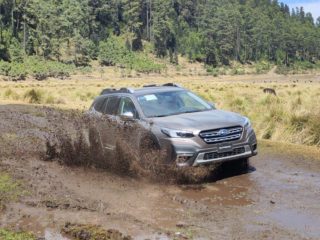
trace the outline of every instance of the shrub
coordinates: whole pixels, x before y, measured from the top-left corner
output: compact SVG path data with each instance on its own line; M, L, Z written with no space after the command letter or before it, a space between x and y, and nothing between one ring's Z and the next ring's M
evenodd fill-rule
M230 73L232 74L230 75L241 75L245 74L245 69L244 69L240 67L236 67L232 69Z
M28 90L24 95L24 97L29 103L33 103L40 104L42 102L43 96L42 92L40 90L30 89L32 90Z
M126 56L129 52L126 48L122 41L118 41L121 39L116 37L112 36L106 41L102 42L100 42L99 47L99 56L100 64L103 65L109 66L113 66L119 63L120 64L124 62Z
M309 122L310 128L309 133L311 136L311 142L310 140L309 144L314 145L320 146L320 123L319 118L320 120L320 114L315 114L310 117Z
M7 89L4 93L4 97L8 99L13 99L15 100L19 99L19 96L16 92L9 88L10 89Z
M7 62L0 60L0 75L7 76L8 76L11 68L11 66L9 62Z
M8 75L12 80L16 81L25 80L25 79L27 75L27 71L23 63L11 63L11 67L9 72Z
M25 59L24 63L27 68L29 69L29 74L36 78L38 80L43 80L49 77L61 78L62 79L70 76L70 73L74 71L75 67L73 64L66 64L59 62L47 60L44 60L40 58L36 57L30 57L26 59Z
M263 139L271 139L274 131L274 126L272 125L268 127L265 131L262 136Z
M24 54L24 50L23 50L19 41L14 38L13 37L12 42L9 47L9 51L10 59L11 62L23 62Z
M207 67L206 69L207 73L208 73L213 76L217 77L219 74L219 70L217 68L211 67Z
M70 76L70 75L75 69L75 65L71 64L65 64L60 62L47 60L42 59L38 57L33 56L25 58L23 62L13 62L9 63L9 62L0 61L0 75L8 76L13 80L24 80L29 74L33 77L38 80L43 80L49 77L53 77L63 79Z
M101 65L112 66L116 65L123 68L127 68L141 72L149 73L152 72L161 72L164 66L156 63L149 58L142 52L134 52L127 49L124 40L119 37L111 36L108 40L104 42L100 42L99 49L99 60Z
M269 62L265 61L260 61L262 62L257 62L259 63L255 64L255 72L258 74L260 74L268 72L271 68L271 64Z
M50 95L46 98L45 103L48 104L55 104L55 102L56 102L54 97L51 95Z
M320 118L319 114L315 114L297 115L292 115L290 119L290 123L292 127L292 129L296 132L301 132L302 130L306 130L307 132L308 137L303 140L303 144L304 143L312 145L316 145L319 146L320 144L320 125L319 118Z
M308 122L309 117L308 115L302 116L292 115L290 119L290 122L291 126L295 129L293 130L299 131L303 130Z
M293 74L306 73L310 71L315 69L319 69L320 67L319 63L312 63L308 61L297 61L299 62L292 63L290 66L282 65L277 66L276 73L281 74Z

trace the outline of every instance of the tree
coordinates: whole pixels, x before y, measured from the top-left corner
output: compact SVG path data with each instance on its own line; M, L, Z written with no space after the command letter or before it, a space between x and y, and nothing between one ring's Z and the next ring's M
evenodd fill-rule
M319 29L320 27L320 17L318 17L316 23L316 25Z
M19 61L26 56L36 55L46 59L67 62L73 62L79 65L87 64L98 55L98 46L114 35L124 39L129 52L143 50L144 41L149 41L152 45L156 56L162 58L169 58L172 63L178 63L178 54L186 55L191 61L202 61L211 66L226 65L233 61L243 63L254 61L267 60L282 64L289 65L297 61L309 61L313 63L320 59L320 16L315 23L311 13L307 13L301 6L290 11L288 5L280 3L282 1L258 0L234 0L230 1L220 0L0 0L0 60L10 61Z
M124 11L123 13L125 23L126 21L127 28L127 32L130 34L127 34L130 45L130 50L141 50L142 48L142 25L143 25L141 17L142 13L141 11L143 8L143 2L140 0L124 0L124 4L123 6Z

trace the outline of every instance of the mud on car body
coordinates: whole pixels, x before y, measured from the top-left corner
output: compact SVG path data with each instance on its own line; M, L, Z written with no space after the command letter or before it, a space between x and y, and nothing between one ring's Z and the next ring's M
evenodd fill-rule
M257 154L257 143L256 136L249 119L236 113L224 111L216 109L214 105L207 102L202 99L195 94L173 83L169 83L160 86L152 85L147 85L140 89L133 90L128 88L114 89L104 89L98 97L94 101L90 109L90 114L99 115L105 115L109 117L117 124L124 124L129 121L134 122L147 131L152 138L154 145L161 149L166 149L169 153L168 160L175 163L179 166L194 166L236 160L233 162L245 161L250 157ZM114 152L116 141L116 136L110 137L113 133L105 133L105 129L102 128L97 131L102 137L101 141L104 148ZM144 139L144 135L133 133L129 137L133 139L138 148L143 147ZM107 139L102 136L106 134L110 135Z

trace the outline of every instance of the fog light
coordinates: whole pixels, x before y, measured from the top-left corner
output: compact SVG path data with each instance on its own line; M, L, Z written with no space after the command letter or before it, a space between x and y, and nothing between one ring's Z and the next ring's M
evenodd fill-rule
M257 147L257 144L253 144L252 146L252 150L255 151L256 151Z
M176 163L179 164L184 164L186 163L192 158L193 154L178 154L176 159Z

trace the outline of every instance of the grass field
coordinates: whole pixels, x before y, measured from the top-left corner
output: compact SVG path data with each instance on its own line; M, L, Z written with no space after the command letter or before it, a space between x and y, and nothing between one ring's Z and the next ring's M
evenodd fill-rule
M183 69L175 70L174 75L171 71L162 75L123 75L122 70L116 70L109 67L89 73L76 75L67 80L50 79L46 81L40 81L30 80L19 82L0 81L0 103L21 103L47 105L62 108L85 110L90 106L94 97L98 95L103 88L112 87L116 88L126 86L138 88L148 83L158 83L173 82L178 83L195 92L207 100L216 103L217 108L238 112L250 118L257 133L258 138L301 144L314 145L320 145L320 76L315 74L309 75L294 75L284 76L273 73L258 75L224 76L217 77L194 74ZM275 88L277 96L263 93L263 88ZM193 71L197 71L196 66Z

